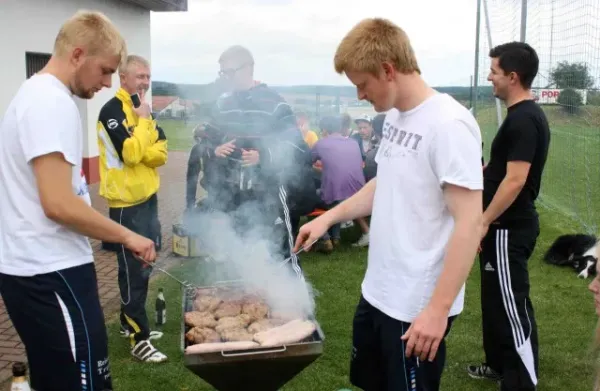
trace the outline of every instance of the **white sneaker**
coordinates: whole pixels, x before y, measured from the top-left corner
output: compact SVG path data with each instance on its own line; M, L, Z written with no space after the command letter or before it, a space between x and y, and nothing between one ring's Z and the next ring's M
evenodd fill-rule
M357 242L352 244L353 247L364 247L369 246L369 233L366 233L362 235Z
M143 362L159 363L163 362L167 360L167 356L160 352L151 344L149 340L142 340L133 347L131 351L132 356L139 360Z
M340 228L342 229L346 229L354 226L354 225L353 221L348 221L341 223Z
M157 331L150 331L149 338L151 340L155 339L159 339L163 337L163 332Z

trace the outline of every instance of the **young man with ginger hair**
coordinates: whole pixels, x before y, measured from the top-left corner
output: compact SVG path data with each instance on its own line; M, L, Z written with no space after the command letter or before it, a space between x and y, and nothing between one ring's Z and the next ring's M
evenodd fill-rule
M87 237L122 245L150 263L156 258L154 242L137 234L102 215L92 207L82 167L83 134L82 121L73 96L89 100L102 88L111 86L113 75L127 54L125 42L115 27L103 14L95 12L79 12L63 24L56 39L51 59L41 71L25 81L15 95L0 123L0 200L0 279L0 290L10 318L25 346L32 389L48 391L80 390L97 391L112 389L108 355L108 345L103 313L99 300L92 248Z
M445 339L456 316L463 311L464 285L477 253L482 222L482 198L481 139L479 126L467 109L447 94L439 93L429 87L423 79L409 39L402 29L385 19L364 19L344 37L335 54L335 68L338 73L344 73L357 88L358 98L371 102L377 112L388 111L383 128L382 139L376 158L378 165L377 176L366 184L358 193L300 229L295 251L322 236L331 225L371 214L371 230L367 269L353 324L353 346L349 377L354 385L365 390L439 390L446 354Z

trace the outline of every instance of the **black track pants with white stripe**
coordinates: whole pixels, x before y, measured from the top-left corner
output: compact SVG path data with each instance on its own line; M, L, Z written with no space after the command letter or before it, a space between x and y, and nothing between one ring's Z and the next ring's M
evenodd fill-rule
M534 312L530 298L530 286L528 268L528 261L534 249L539 233L539 224L536 219L526 226L515 229L506 229L493 225L483 240L480 256L481 278L481 297L483 328L483 343L487 364L503 376L501 391L522 391L535 390L538 380L538 342L537 329Z
M0 291L10 318L25 346L30 372L31 388L38 391L106 391L113 390L108 355L108 342L103 313L98 295L96 271L93 262L82 265L30 277L23 277L0 274Z
M150 327L146 309L146 305L149 281L152 270L135 257L131 251L120 244L117 252L118 278L121 300L121 310L120 317L122 329L130 332L132 346L141 341L150 338ZM140 204L124 208L109 208L109 214L110 218L129 229L148 238L157 238L158 214L156 193L150 199Z

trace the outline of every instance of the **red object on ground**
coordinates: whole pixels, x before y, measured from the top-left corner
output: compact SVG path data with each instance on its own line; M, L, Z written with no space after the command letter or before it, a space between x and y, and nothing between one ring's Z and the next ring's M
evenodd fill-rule
M325 213L327 211L323 209L316 208L314 211L307 215L307 216L312 217L317 217Z

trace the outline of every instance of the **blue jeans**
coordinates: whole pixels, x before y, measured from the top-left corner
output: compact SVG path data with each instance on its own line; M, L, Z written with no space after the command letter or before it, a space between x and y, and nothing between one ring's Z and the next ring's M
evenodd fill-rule
M341 236L341 224L339 223L331 226L327 232L323 235L321 239L324 241L331 240L340 240ZM328 211L338 205L341 201L335 201L333 203L326 205Z
M321 239L325 241L332 239L335 240L340 240L341 234L341 224L337 223L339 224L335 224L329 228L329 230L323 235Z

